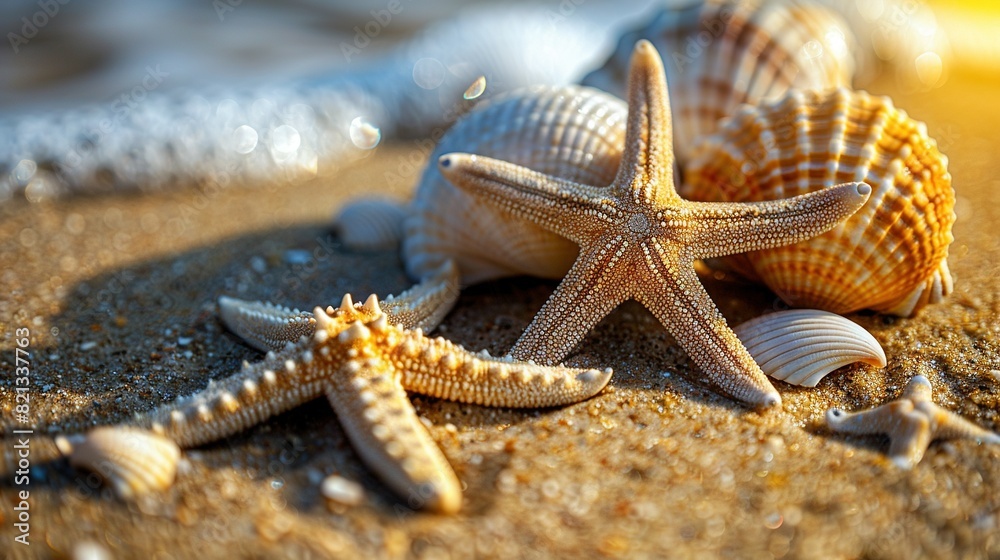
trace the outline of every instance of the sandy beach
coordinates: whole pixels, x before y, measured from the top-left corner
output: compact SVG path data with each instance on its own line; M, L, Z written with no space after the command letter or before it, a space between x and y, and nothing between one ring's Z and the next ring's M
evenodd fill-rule
M861 410L895 398L912 375L922 373L932 381L937 403L988 429L1000 432L1000 194L1000 160L996 156L1000 81L958 72L938 91L912 95L874 86L927 127L950 161L959 215L949 261L956 292L911 320L860 312L849 317L874 333L888 356L887 368L853 365L829 376L813 390L775 382L785 402L782 412L753 412L713 390L653 316L635 302L623 305L597 326L567 364L615 369L609 388L593 399L566 408L519 411L485 408L412 395L414 405L465 485L463 511L448 517L411 511L360 462L326 400L317 400L224 441L187 451L173 489L129 504L118 499L93 476L73 469L63 460L30 470L30 546L14 544L18 485L0 482L0 546L11 558L92 558L95 550L116 558L268 557L503 558L639 558L704 554L756 558L784 557L833 558L1000 557L1000 448L963 441L934 443L913 471L901 471L886 457L886 438L833 435L821 422L828 407ZM2 356L9 372L14 365L15 329L30 329L31 407L37 438L116 422L197 390L261 357L218 323L213 302L221 295L270 300L305 309L338 302L346 291L358 298L399 292L410 285L396 251L347 251L329 228L330 216L344 203L364 193L405 200L419 171L406 163L420 146L399 141L381 146L367 159L346 169L324 170L311 182L290 188L240 187L0 205ZM555 286L555 282L518 278L469 287L437 333L470 349L502 354L510 347ZM726 279L705 284L732 325L782 305L767 289ZM365 496L359 506L329 506L317 490L324 477L335 473L362 486ZM12 376L0 378L0 420L8 447L17 426ZM387 171L407 178L406 185L386 186Z

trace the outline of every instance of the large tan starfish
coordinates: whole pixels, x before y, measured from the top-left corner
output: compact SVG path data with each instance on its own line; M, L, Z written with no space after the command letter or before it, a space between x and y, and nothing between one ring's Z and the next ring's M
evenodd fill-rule
M577 402L598 393L607 383L612 371L543 366L471 353L442 338L429 339L418 328L404 328L398 324L432 326L455 298L448 285L429 280L401 297L382 302L391 312L391 321L373 294L362 306L346 295L338 308L316 308L312 315L267 304L220 298L220 315L229 328L260 349L271 349L264 360L214 383L198 394L167 404L122 426L98 428L90 432L61 438L57 448L74 463L103 473L121 494L134 495L171 485L178 454L176 447L190 447L219 440L325 393L359 456L384 482L413 505L440 512L457 512L462 501L458 478L409 403L406 390L450 400L499 407L547 407ZM453 283L458 272L451 264L446 275Z
M863 183L851 183L784 200L755 203L701 203L682 200L674 188L671 117L663 67L659 55L648 41L639 41L634 48L628 84L629 111L624 152L616 178L608 188L582 185L505 162L468 154L446 154L439 159L440 171L455 185L488 200L516 216L530 220L581 245L575 264L510 352L516 358L552 364L561 361L598 321L627 299L634 298L646 306L672 334L711 380L732 396L751 404L767 407L780 406L781 398L735 335L698 280L693 265L695 260L766 248L801 241L827 231L863 205L872 189Z
M970 439L980 443L1000 444L1000 435L976 426L963 418L932 403L932 387L928 379L921 375L916 375L909 381L900 398L870 410L850 414L840 409L830 409L826 415L827 424L834 431L858 435L887 434L890 439L889 455L900 468L909 469L919 463L930 443L937 439Z

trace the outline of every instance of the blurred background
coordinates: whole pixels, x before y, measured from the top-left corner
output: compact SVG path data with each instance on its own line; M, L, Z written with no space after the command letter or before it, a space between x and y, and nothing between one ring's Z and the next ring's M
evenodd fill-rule
M205 83L234 85L321 75L376 60L397 43L436 22L473 10L517 8L516 3L495 1L423 0L326 1L322 0L149 0L138 2L123 0L21 0L0 2L0 28L5 38L0 53L0 111L6 112L96 101L109 101L141 80L151 67L169 75L169 88ZM956 56L941 62L950 66L956 61L975 72L998 73L1000 69L1000 3L993 0L928 1L937 21L921 22L916 33L947 35ZM567 8L587 19L625 27L670 0L549 0L529 6L547 8L556 16ZM870 17L892 21L894 9L908 15L924 5L913 1L865 0L827 0ZM352 43L357 30L374 21L372 12L384 11L391 3L399 9L365 47L348 61L341 45ZM928 87L939 86L953 68L942 68L937 80L935 58L923 71Z
M0 48L0 202L22 195L34 203L70 194L170 188L175 185L286 184L334 172L342 165L369 155L382 140L433 137L477 100L524 85L574 83L607 60L624 32L673 16L662 8L692 5L696 0L552 0L528 3L475 0L369 0L361 3L314 0L143 0L21 0L0 4L0 27L6 44ZM928 94L938 103L947 100L932 94L960 71L973 80L1000 80L1000 3L987 0L783 0L787 5L821 3L836 11L845 25L804 44L796 55L812 59L832 33L854 35L854 87L881 95ZM944 129L940 145L948 148L952 133ZM755 4L782 0L746 0Z
M323 75L340 70L354 70L384 56L393 46L434 23L471 12L512 7L510 2L447 0L290 1L216 0L147 0L139 3L126 0L19 0L0 4L0 28L6 37L0 52L0 109L49 107L67 102L108 101L134 86L151 65L169 74L169 88L207 83L239 85ZM603 1L599 0L553 0L547 3L555 15L568 8L592 21L610 16L618 22L637 17L658 3L648 0ZM360 39L364 47L353 52L357 30L369 27ZM384 18L390 5L395 9L389 22ZM522 8L538 9L539 5L524 3Z

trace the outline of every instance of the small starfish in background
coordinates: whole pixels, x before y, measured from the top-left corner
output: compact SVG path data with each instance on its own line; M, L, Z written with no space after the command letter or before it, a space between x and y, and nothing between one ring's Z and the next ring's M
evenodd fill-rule
M142 415L126 425L98 428L88 433L62 437L57 446L74 464L101 471L122 495L133 495L170 486L179 454L175 447L192 447L224 438L325 393L358 455L394 491L427 509L447 513L457 511L462 501L459 480L412 407L405 390L450 400L499 407L546 407L574 403L593 396L606 385L612 372L547 366L471 353L443 338L429 339L418 328L404 328L398 324L434 326L458 295L452 288L457 272L452 264L443 273L400 296L380 303L373 294L362 306L346 295L338 308L316 309L311 315L263 303L221 298L219 303L222 322L257 348L270 349L265 359L227 378L211 382L205 390ZM382 311L382 305L393 310L391 316Z
M932 402L932 387L927 378L918 374L910 380L899 399L870 410L851 414L840 409L830 409L826 414L826 421L831 430L838 432L863 435L874 434L887 434L890 439L889 455L900 468L909 469L920 462L931 441L941 439L971 439L979 443L991 443L1000 444L1000 435L981 428Z
M829 230L863 205L872 190L865 183L851 183L784 200L753 203L703 203L681 200L674 188L671 115L662 61L652 44L644 40L635 45L629 75L629 109L625 148L616 178L609 187L582 185L505 162L471 154L446 154L438 160L442 174L457 186L486 199L517 216L528 219L581 245L577 261L510 352L513 357L551 364L560 362L602 318L627 299L634 298L647 307L674 336L704 373L727 393L747 403L767 407L779 407L782 399L728 325L699 281L694 268L695 260L778 246L804 240Z

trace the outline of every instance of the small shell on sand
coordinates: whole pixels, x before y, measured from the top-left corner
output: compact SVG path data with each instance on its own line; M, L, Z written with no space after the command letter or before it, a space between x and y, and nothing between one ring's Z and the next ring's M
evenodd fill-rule
M99 427L81 436L71 436L60 441L60 447L69 454L69 461L72 466L85 468L102 476L113 489L119 498L131 499L150 492L161 491L171 486L174 481L181 450L173 441L146 430L130 427L116 426L112 427Z
M885 353L875 338L861 326L837 314L813 309L797 309L777 312L761 316L741 324L733 329L760 367L767 375L794 385L814 388L823 377L841 367L859 361L883 368L887 364Z
M384 250L396 248L402 239L403 225L407 212L405 205L394 201L378 198L362 198L345 204L334 217L333 227L346 247L356 250Z
M365 498L365 493L363 487L359 484L355 482L338 475L334 474L325 478L322 483L320 489L322 494L328 501L338 505L349 506L355 506L361 504Z

